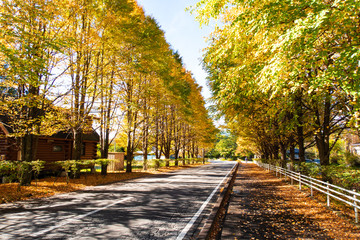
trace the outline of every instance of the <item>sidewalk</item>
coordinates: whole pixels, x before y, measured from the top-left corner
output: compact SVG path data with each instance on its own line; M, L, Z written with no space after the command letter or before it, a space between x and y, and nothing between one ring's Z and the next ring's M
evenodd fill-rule
M287 184L266 171L263 170L253 163L241 163L234 187L227 215L225 221L221 239L360 239L360 228L355 226L339 217L322 204L308 197L305 193L301 192L293 186Z

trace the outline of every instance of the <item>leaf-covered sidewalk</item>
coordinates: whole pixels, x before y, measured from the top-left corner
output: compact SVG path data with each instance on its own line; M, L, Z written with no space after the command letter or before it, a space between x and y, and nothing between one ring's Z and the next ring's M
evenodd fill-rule
M242 163L239 169L224 226L222 234L222 239L360 239L360 228L349 222L339 217L321 203L308 197L306 193L299 191L296 187L289 185L271 174L263 170L256 165L251 163L248 164Z

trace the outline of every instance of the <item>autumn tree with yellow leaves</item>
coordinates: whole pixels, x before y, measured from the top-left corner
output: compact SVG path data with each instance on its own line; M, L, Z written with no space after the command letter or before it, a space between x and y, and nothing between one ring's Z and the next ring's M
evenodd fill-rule
M191 9L201 24L219 23L209 38L209 45L204 54L204 64L209 74L209 80L217 107L234 128L248 128L238 131L241 137L251 141L250 146L257 145L257 152L267 159L272 158L278 159L280 151L285 165L286 149L290 149L292 159L295 145L300 149L300 161L305 161L305 148L316 144L322 165L328 165L330 153L344 130L355 125L358 117L359 102L358 98L359 88L358 70L359 66L359 33L356 29L360 20L357 13L360 6L358 1L279 1L275 0L260 1L201 0Z
M107 158L112 135L117 133L126 136L127 171L131 172L134 151L143 150L146 168L146 157L149 150L156 149L157 157L165 155L168 159L172 153L178 158L181 152L184 157L197 157L200 151L210 146L214 127L205 108L205 103L200 93L201 89L188 71L184 67L180 56L165 40L164 33L153 18L145 15L143 9L133 0L114 0L104 1L94 0L64 0L3 0L0 7L1 34L0 39L0 88L1 92L0 115L7 118L6 122L14 131L13 136L18 140L21 151L21 160L28 161L35 160L38 135L50 135L60 130L71 131L74 137L72 158L78 161L81 157L83 135L89 130L92 121L96 121L100 135L100 158Z

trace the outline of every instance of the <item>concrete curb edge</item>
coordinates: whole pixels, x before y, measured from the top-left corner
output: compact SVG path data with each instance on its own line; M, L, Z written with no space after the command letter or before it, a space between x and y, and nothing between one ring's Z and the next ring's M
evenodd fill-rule
M222 221L224 217L222 211L228 203L230 199L230 197L232 190L240 164L239 162L238 162L235 167L229 175L228 179L226 181L222 190L220 190L220 193L218 198L214 205L214 206L204 226L200 232L197 238L198 239L202 239L206 240L211 239L216 239L218 234L221 233L221 232L218 226L221 225Z

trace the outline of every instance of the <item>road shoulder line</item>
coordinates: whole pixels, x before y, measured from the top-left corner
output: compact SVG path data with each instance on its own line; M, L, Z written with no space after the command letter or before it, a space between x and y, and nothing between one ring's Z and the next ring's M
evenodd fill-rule
M207 205L223 183L228 176L233 170L235 168L236 164L234 164L234 166L232 168L221 181L209 196L196 213L191 219L185 227L180 233L177 237L176 240L182 240L186 235L197 219L201 214Z

